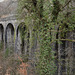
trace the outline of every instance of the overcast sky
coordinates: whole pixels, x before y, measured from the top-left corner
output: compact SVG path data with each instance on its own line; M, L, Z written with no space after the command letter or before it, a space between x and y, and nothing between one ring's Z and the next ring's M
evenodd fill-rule
M4 1L5 0L0 0L0 2Z

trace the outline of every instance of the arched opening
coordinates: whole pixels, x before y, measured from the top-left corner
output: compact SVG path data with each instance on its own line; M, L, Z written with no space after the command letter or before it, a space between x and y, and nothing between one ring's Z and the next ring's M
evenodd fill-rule
M60 40L56 41L55 46L55 50L56 54L55 52L56 60L57 70L57 74L58 74L60 70L60 74L64 75L62 74L65 73L66 69L65 71L65 47L66 41L60 41L62 40L58 41ZM66 39L66 32L60 32L59 27L57 30L56 39ZM63 34L64 34L64 35L63 36Z
M29 55L29 51L30 45L30 39L29 41L30 37L30 34L28 30L27 37L27 55Z
M0 50L4 49L3 48L4 36L3 37L4 33L4 29L2 24L0 24Z
M17 47L18 53L24 54L25 52L25 37L26 31L26 27L24 22L23 22L21 23L20 23L17 29Z
M4 41L4 38L3 40L4 37L3 38L4 31L3 25L1 23L0 25L0 43Z
M14 28L12 24L10 23L9 23L6 28L5 34L5 38L6 48L12 50L14 49Z

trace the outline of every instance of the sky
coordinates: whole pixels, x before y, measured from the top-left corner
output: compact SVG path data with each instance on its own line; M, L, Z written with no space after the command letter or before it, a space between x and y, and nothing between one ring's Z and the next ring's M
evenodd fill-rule
M5 0L0 0L0 2L4 1Z

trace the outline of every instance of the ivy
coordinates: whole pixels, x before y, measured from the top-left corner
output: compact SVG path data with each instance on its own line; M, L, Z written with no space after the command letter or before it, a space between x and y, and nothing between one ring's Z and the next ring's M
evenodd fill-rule
M18 14L21 14L17 17L20 19L24 19L25 23L25 25L29 28L27 29L32 31L32 35L31 33L32 37L31 36L32 40L32 41L34 40L34 34L37 34L37 36L40 46L39 59L39 61L37 61L37 71L39 75L52 75L54 74L56 70L56 66L54 60L55 60L53 48L52 43L56 41L54 40L59 40L61 39L56 39L54 35L56 35L56 34L60 32L61 36L60 34L60 38L63 37L64 37L65 33L68 33L66 32L74 30L75 26L74 23L75 19L74 12L73 10L71 13L66 12L66 10L64 9L67 5L68 7L69 2L68 4L67 0L46 0L48 1L42 0L19 0L18 4L19 3L18 9L19 7ZM74 7L71 7L67 9L71 9ZM59 28L59 32L58 31ZM32 42L32 44L34 43Z

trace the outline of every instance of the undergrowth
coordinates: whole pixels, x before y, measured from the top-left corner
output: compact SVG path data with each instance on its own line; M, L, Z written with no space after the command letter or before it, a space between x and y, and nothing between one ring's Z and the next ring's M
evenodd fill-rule
M27 64L27 60L25 61L25 59L23 60L22 57L14 54L13 54L11 56L7 56L7 57L4 56L4 52L2 50L0 51L0 75L29 75L27 74L28 71L27 71L27 68L29 65ZM27 58L26 59L27 59Z

